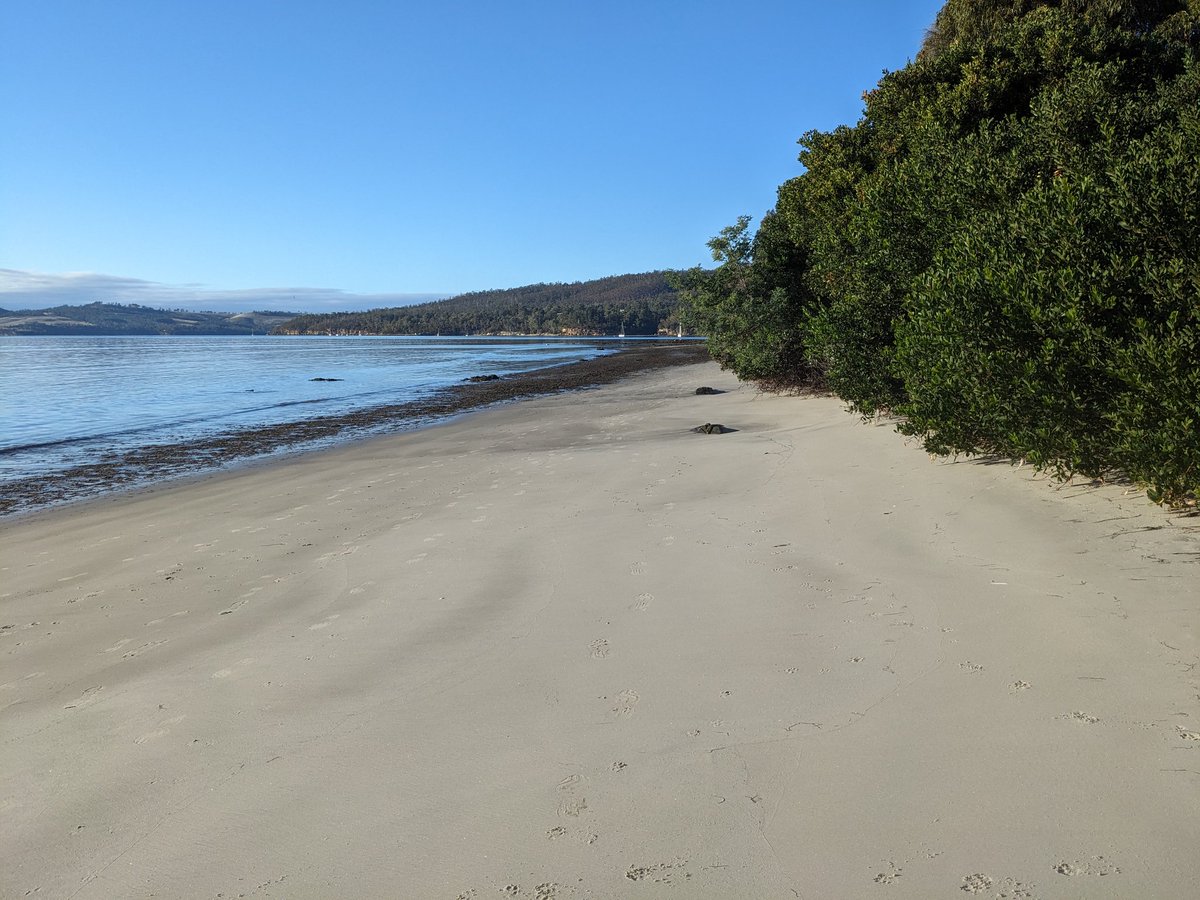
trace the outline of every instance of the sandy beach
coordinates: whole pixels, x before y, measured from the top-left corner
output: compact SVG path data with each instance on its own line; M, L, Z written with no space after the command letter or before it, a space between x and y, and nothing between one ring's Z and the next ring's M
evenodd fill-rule
M544 396L473 414L442 426L4 521L0 534L0 896L52 898L793 898L1180 898L1197 896L1200 872L1200 520L1174 518L1118 486L1058 486L1002 463L932 461L886 425L864 425L835 399L767 396L708 363L660 370L587 391ZM719 436L689 430L708 421L735 429Z

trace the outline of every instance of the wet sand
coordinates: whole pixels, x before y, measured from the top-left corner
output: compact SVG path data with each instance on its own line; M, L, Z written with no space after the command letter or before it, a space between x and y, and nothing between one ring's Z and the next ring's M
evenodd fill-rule
M1001 464L932 462L886 426L863 425L832 399L763 396L709 364L670 367L581 393L549 394L462 417L440 426L0 522L0 897L44 897L785 898L1137 898L1191 896L1200 880L1200 546L1194 519L1175 519L1118 487L1055 486ZM690 431L708 421L735 430L709 435Z
M332 443L366 435L405 430L425 426L448 417L519 398L592 387L611 382L634 373L709 359L703 343L663 341L624 349L602 357L496 377L473 378L416 401L367 407L353 412L319 416L297 421L237 429L186 442L154 444L117 453L58 472L0 483L0 516L154 483L288 451L326 448Z

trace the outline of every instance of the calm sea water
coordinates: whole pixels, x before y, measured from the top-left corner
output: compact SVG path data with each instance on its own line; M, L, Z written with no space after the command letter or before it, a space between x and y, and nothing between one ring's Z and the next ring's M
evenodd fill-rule
M239 428L293 421L419 399L473 375L511 373L604 355L618 349L615 341L592 340L497 338L334 337L0 337L0 482L58 471L134 447L182 441Z

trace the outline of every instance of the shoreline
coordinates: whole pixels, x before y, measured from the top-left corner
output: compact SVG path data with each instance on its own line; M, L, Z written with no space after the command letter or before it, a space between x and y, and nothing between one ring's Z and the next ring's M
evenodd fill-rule
M662 369L583 393L546 394L451 421L152 491L0 521L0 806L0 895L100 898L155 895L570 900L807 897L1025 897L1052 900L1187 896L1200 878L1200 607L1198 530L1165 525L1162 510L1113 486L1065 485L982 462L931 461L887 426L862 424L834 398L763 395L710 362ZM724 434L693 433L705 421L728 426Z
M349 441L428 426L462 414L509 401L561 391L588 389L638 373L669 366L698 362L710 358L703 344L665 342L651 346L633 347L590 360L544 367L486 381L451 385L422 400L369 407L351 412L271 425L230 430L197 440L133 448L103 459L48 474L17 479L0 484L0 520L48 508L225 468L279 454L318 451Z

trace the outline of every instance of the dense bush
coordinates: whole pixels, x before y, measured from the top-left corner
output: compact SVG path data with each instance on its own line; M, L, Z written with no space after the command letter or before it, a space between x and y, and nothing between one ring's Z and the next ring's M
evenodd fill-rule
M749 217L743 217L708 243L714 259L722 264L714 270L698 268L672 274L670 280L679 292L684 317L693 331L708 336L708 351L713 358L742 376L780 390L814 381L807 362L799 329L805 296L801 278L805 268L799 247L782 232L778 216L767 214L753 239L748 235Z
M701 309L719 358L745 377L794 382L821 378L859 414L893 411L933 452L1003 453L1058 472L1103 475L1118 470L1146 483L1155 499L1188 503L1200 487L1200 120L1199 0L948 0L915 60L866 93L863 118L854 126L804 135L800 158L807 170L781 187L775 210L764 219L758 235L792 243L789 253L773 245L772 257L794 267L789 277L764 263L742 225L741 255L730 256L685 298Z

